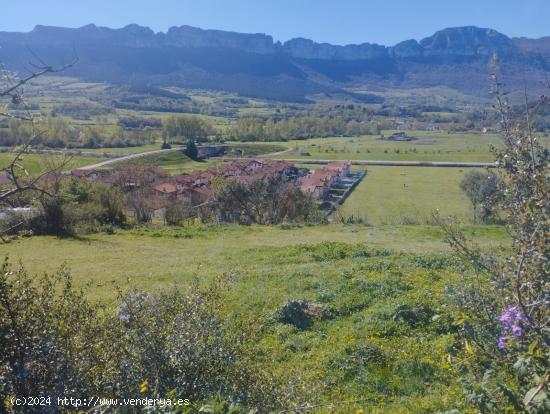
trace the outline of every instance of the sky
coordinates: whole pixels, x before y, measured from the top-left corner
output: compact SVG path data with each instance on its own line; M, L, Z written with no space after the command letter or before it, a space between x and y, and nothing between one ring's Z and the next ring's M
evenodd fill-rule
M156 31L166 31L170 26L189 25L209 29L216 29L252 33L264 33L272 35L274 39L283 41L296 37L310 38L316 41L337 44L361 43L366 42L391 45L407 39L421 39L443 28L470 25L493 28L511 37L524 36L534 38L550 35L550 0L270 0L78 0L0 0L0 31L30 31L36 24L70 27L78 27L91 23L116 29L132 23L150 27Z

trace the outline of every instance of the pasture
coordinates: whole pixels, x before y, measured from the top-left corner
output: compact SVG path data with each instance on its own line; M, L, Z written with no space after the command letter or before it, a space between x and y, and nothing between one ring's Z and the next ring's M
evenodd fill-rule
M79 284L91 283L93 296L102 299L112 298L111 281L124 286L131 277L132 284L149 289L175 284L186 284L194 277L207 279L214 275L239 269L249 273L258 269L257 257L250 254L251 249L290 246L325 242L364 243L370 247L415 253L437 253L450 251L443 241L444 236L437 226L376 226L332 224L328 225L288 227L282 226L205 226L193 224L185 227L164 228L160 227L140 228L134 230L120 231L116 235L94 234L75 239L48 237L22 238L2 246L2 253L9 256L12 261L22 261L31 272L51 272L65 264L70 268ZM492 226L466 227L467 232L480 238L487 247L498 245L505 236L503 228Z
M467 169L434 167L401 167L369 166L365 177L340 207L334 215L335 219L353 216L371 224L419 224L430 223L433 212L438 211L443 216L454 216L457 220L468 223L472 220L472 214L470 202L460 189L459 185Z
M281 158L330 159L411 161L452 161L491 162L494 158L490 151L490 145L498 146L500 141L498 136L494 134L466 133L455 133L419 131L407 131L408 134L418 138L416 141L404 142L395 142L382 139L377 136L318 138L314 139L288 142L287 146L295 151L280 156ZM309 156L300 155L297 150L301 148L308 152ZM384 131L385 137L389 137L394 131Z
M21 164L30 175L36 175L47 170L50 166L59 164L62 160L62 156L57 156L37 154L26 154L23 155ZM105 159L90 157L86 157L74 156L70 160L64 168L66 170L80 167L102 161ZM6 167L13 159L14 154L7 152L0 153L0 170Z

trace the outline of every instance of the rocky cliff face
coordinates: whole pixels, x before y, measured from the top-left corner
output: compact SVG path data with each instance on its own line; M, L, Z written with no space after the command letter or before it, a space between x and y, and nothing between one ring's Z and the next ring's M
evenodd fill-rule
M408 40L389 47L368 43L340 46L299 38L293 39L281 44L266 34L249 34L201 29L188 26L173 27L166 33L156 33L146 27L131 24L119 30L89 25L77 29L39 26L27 33L12 33L0 32L0 62L17 70L22 69L18 65L29 60L28 47L50 63L65 62L73 57L73 47L80 57L79 64L68 74L90 80L122 83L130 81L229 90L247 95L277 99L303 100L306 95L362 85L410 87L446 86L468 93L477 93L481 90L489 91L488 80L492 53L497 53L503 68L518 78L542 79L550 70L550 38L536 39L512 39L493 30L474 27L465 27L444 29L420 41Z
M417 58L423 56L423 47L415 40L408 40L403 42L402 42L389 49L389 53L391 57L398 59L402 59Z
M365 60L389 57L398 58L414 58L422 56L487 56L494 52L507 53L520 50L536 53L543 51L550 51L550 38L534 40L522 38L513 40L504 35L493 30L474 27L451 28L440 31L431 36L420 41L408 40L391 47L368 43L341 46L315 42L305 38L295 38L284 43L274 42L271 36L263 34L247 34L215 30L205 30L189 26L172 27L165 33L155 33L149 28L133 24L120 29L111 29L91 24L80 28L63 28L37 25L33 31L26 33L10 33L0 32L0 42L60 45L96 45L104 43L114 46L149 48L154 47L203 48L226 48L261 54L283 53L295 58L331 60Z
M529 39L524 37L520 38L516 38L512 39L515 46L521 50L529 53L538 54L550 60L550 36L537 39Z
M283 48L284 52L290 56L298 58L309 59L338 60L359 60L374 59L387 56L387 51L385 47L380 45L365 43L358 45L352 45L340 46L323 43L316 43L311 40L302 38L296 38L284 43Z
M246 51L251 53L266 54L276 53L280 45L274 43L272 37L264 34L245 34L215 30L205 30L189 26L171 27L165 36L161 36L163 45L169 46L191 48L226 48Z
M424 39L420 42L424 56L446 56L450 55L463 56L488 56L494 52L509 53L515 50L515 46L510 38L498 32L491 29L485 29L474 27L462 27L458 28L450 28L437 32L432 36Z

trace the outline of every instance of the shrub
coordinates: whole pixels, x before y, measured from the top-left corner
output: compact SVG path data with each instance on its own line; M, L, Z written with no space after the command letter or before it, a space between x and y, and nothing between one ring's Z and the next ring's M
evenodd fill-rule
M166 210L165 215L165 221L167 225L175 226L179 226L186 220L191 218L195 215L191 205L184 203L178 203L169 206Z
M77 219L76 212L70 208L66 199L59 195L49 195L43 194L38 201L38 213L30 219L28 224L35 234L39 234L63 236L71 236L75 234L74 226Z
M330 317L330 314L324 305L312 303L302 300L300 301L289 301L280 309L276 312L275 317L279 322L293 325L299 329L306 329L312 326L315 321L326 319Z
M473 220L475 224L479 219L487 222L494 213L494 207L498 201L499 194L498 189L500 185L500 179L496 174L489 172L469 171L464 176L460 184L462 190L470 200L473 208Z
M242 224L279 224L286 221L291 222L307 221L316 218L314 213L315 209L314 203L311 197L305 194L293 184L280 177L271 177L265 180L257 180L244 184L231 180L224 182L216 192L211 203L213 212L221 222L236 222Z
M179 398L187 398L196 403L217 400L234 402L236 406L257 407L258 412L267 412L282 406L280 396L285 394L276 382L256 369L244 350L246 333L231 330L221 315L221 291L226 287L216 282L202 290L194 283L187 293L175 290L150 294L135 290L127 294L119 293L119 306L114 312L88 301L84 292L74 288L70 273L64 268L54 275L31 276L22 268L14 270L5 260L0 269L0 404L8 402L8 396L49 396L53 399L59 397L81 395L109 396L115 398L162 398L175 395ZM1 413L9 407L1 405ZM57 412L56 406L49 412Z
M550 283L550 196L550 151L542 146L535 136L528 119L516 116L513 108L508 104L495 75L496 88L496 105L501 117L503 147L493 150L502 173L502 181L498 187L498 202L494 207L501 210L506 217L512 241L509 253L504 257L489 255L450 224L441 222L452 248L475 269L474 277L464 277L462 289L451 295L464 314L461 325L467 357L463 366L469 374L464 381L467 400L483 412L520 412L541 413L550 411L550 313L548 287ZM543 98L542 104L547 103L547 99Z

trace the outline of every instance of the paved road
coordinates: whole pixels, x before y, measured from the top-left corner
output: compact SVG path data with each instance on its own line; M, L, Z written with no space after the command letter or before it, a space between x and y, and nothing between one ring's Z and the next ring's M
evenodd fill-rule
M84 170L91 170L103 167L122 162L126 161L140 158L152 155L167 153L172 152L179 151L183 148L180 147L176 148L161 150L156 150L147 152L128 155L122 157L109 159L95 164L89 165L84 166L77 169Z
M495 168L497 164L493 163L465 162L428 161L394 161L372 160L351 160L352 165L367 165L390 166L412 166L435 167L452 167L475 168ZM336 160L308 159L280 159L299 164L327 164ZM247 159L245 158L238 158L224 157L223 160L228 160Z
M410 166L433 167L449 167L472 168L496 168L496 163L464 162L434 161L395 161L373 160L351 160L353 165L393 166ZM136 159L152 155L167 153L181 150L182 147L163 150L158 150L128 155L122 157L110 159L97 163L78 168L84 170L91 170L130 160ZM317 165L327 164L336 160L310 159L287 159L285 161L301 164L319 164ZM252 157L220 157L219 159L224 161L249 159ZM271 158L275 156L281 155L289 150L264 155L263 158Z

